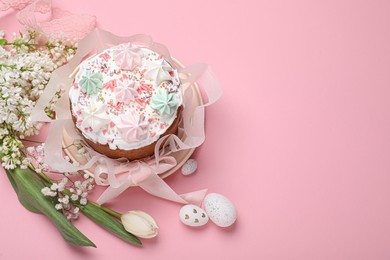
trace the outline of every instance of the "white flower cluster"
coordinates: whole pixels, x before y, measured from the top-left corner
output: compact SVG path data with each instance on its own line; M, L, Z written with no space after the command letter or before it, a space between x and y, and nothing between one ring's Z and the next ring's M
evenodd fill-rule
M46 41L46 43L41 43L42 36L35 32L31 32L27 34L14 35L14 40L10 42L4 38L4 33L0 33L0 142L0 151L2 158L2 166L7 169L13 169L19 166L26 167L24 157L20 150L24 145L19 141L27 136L38 134L41 124L36 122L32 122L30 118L31 113L36 101L43 92L50 78L51 74L54 70L68 61L73 55L75 51L75 45L68 46L59 41ZM54 100L58 100L57 94Z
M44 143L37 146L31 146L26 149L28 155L35 167L35 172L42 172L55 173L61 176L62 178L52 183L50 187L44 187L41 191L45 196L52 197L56 200L55 208L62 211L62 212L69 220L78 218L79 209L78 205L82 206L86 205L88 201L87 198L89 194L94 188L94 177L82 172L66 173L63 174L50 169L48 165L44 163ZM85 154L81 147L78 155L89 156L86 152ZM75 146L78 147L79 143Z
M22 149L23 145L20 140L19 140L8 135L8 133L7 129L0 129L0 133L1 132L5 133L5 137L2 138L2 144L0 147L0 152L5 155L3 155L2 160L2 166L6 169L14 169L16 165L20 165L19 166L24 169L27 168L28 164L30 163L29 159L23 157L21 151L21 147Z
M31 146L27 147L26 152L26 159L27 157L31 163L32 161L35 166L35 170L38 174L39 173L46 171L50 171L50 169L48 165L44 162L44 151L45 143L43 143L37 146Z
M53 183L50 188L48 187L43 188L41 192L46 196L50 197L54 197L57 199L57 203L55 204L55 208L62 211L62 212L67 218L69 220L78 218L79 209L78 205L83 206L88 203L87 197L94 186L94 179L87 175L83 175L84 179L82 180L72 181L72 177L77 177L78 173L69 174L57 182Z

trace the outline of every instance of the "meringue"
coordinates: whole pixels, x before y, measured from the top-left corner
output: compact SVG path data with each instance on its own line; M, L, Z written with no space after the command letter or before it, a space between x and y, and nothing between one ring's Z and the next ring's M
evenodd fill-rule
M120 118L115 122L118 129L123 139L129 142L136 141L137 141L144 137L147 132L148 122L145 120L138 114L132 111L124 114L120 116Z
M169 116L173 114L176 110L177 107L179 103L179 101L175 95L165 90L160 90L155 94L153 95L151 101L151 105L152 109L156 110L159 115L164 116Z
M140 49L140 48L135 47L130 43L125 43L127 44L122 44L114 51L113 56L115 62L121 69L126 70L132 70L134 69L142 63L142 59L143 55Z
M102 88L102 84L103 78L101 74L95 73L89 71L84 75L83 75L80 81L80 84L82 91L89 95L98 93L101 89Z
M154 62L148 64L149 66L148 70L145 74L144 77L147 79L156 81L156 82L158 86L161 82L171 80L171 77L169 71L173 70L172 69L163 59L161 59Z
M119 81L118 85L114 88L114 91L115 97L118 102L122 102L126 104L127 104L134 100L138 95L138 94L134 87L135 86L135 82L133 81L127 82L123 82Z
M84 110L81 112L84 118L81 124L82 127L86 128L91 127L94 132L101 130L104 126L108 125L111 120L110 119L108 114L107 113L107 107L103 105L104 104L91 102L89 107Z

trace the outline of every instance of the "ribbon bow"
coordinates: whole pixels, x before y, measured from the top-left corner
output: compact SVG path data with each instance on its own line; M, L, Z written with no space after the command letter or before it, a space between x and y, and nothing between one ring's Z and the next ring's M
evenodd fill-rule
M128 187L137 185L152 195L180 203L192 203L200 205L207 191L202 190L179 195L175 192L157 175L172 168L177 164L175 159L169 155L179 151L198 147L205 141L204 124L205 107L215 102L222 94L219 82L209 66L205 64L196 64L179 70L184 88L183 102L185 106L181 125L179 125L178 135L167 135L159 139L156 144L154 158L147 162L132 162L124 165L115 160L110 159L91 150L91 157L84 165L76 166L63 159L62 139L57 135L65 131L75 140L83 140L82 136L75 130L70 111L69 97L68 93L74 76L73 72L84 58L92 51L100 52L110 46L126 42L134 42L143 46L148 46L154 51L163 55L165 59L172 62L168 49L163 45L152 41L149 36L140 34L126 37L120 37L106 31L96 29L79 41L77 52L70 62L53 72L44 92L36 103L31 115L32 120L37 121L51 122L50 128L45 147L45 163L52 168L62 172L71 172L88 169L99 161L100 163L96 166L95 177L97 184L109 186L97 201L101 204L121 194ZM47 117L45 109L59 88L64 88L65 92L61 97L55 109L57 118L53 120ZM194 85L195 81L199 82L208 101L204 103L191 108L195 99L201 99L198 87Z
M138 186L152 195L168 200L185 204L194 204L200 206L208 190L206 189L179 195L157 174L164 172L173 168L177 163L175 158L171 156L160 157L158 162L155 160L150 160L146 162L139 161L121 164L112 165L109 160L102 160L100 164L96 167L94 174L96 180L99 185L110 185L97 200L97 203L102 204L116 197L131 186Z

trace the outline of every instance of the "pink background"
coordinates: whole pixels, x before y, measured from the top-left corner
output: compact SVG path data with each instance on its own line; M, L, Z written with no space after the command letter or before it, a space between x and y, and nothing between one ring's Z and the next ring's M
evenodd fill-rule
M99 27L121 35L144 33L152 35L155 40L167 44L173 55L187 65L201 61L209 63L218 75L222 83L224 95L218 102L207 110L207 140L195 155L199 163L198 173L188 178L177 173L166 180L179 193L206 187L212 192L222 193L234 202L239 212L239 220L231 229L224 230L210 223L202 229L193 229L183 225L178 218L180 205L149 196L136 187L108 205L119 211L139 209L149 212L159 223L160 233L157 239L144 241L144 248L136 248L115 238L84 217L75 223L99 248L78 249L66 244L49 221L44 217L27 212L18 202L10 184L4 174L0 175L0 202L2 214L0 224L0 259L219 259L390 259L390 110L389 106L390 92L390 1L213 1L207 0L185 1L85 1L54 1L54 5L76 13L88 13L97 15ZM13 11L0 14L0 27L10 32L18 29ZM102 191L96 189L95 197Z

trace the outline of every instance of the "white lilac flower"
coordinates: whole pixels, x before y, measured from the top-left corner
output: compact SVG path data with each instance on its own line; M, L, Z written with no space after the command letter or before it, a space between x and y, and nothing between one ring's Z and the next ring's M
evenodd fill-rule
M80 165L80 163L76 161L75 160L72 164L77 167L81 166Z
M74 54L75 46L70 45L66 46L58 41L48 40L45 47L37 47L36 45L43 36L36 32L31 32L27 34L14 35L14 41L7 41L7 48L1 45L0 46L0 137L2 156L2 165L8 169L13 169L19 166L26 167L28 162L23 159L25 154L19 153L11 153L15 150L10 147L6 148L7 145L12 145L11 142L3 142L6 137L17 140L33 135L38 133L42 123L34 122L29 118L36 101L42 93L50 78L51 74L57 67L62 65L70 59ZM0 39L4 39L4 33L0 31ZM53 102L58 100L57 94ZM23 148L22 144L19 148Z
M56 191L58 188L58 184L57 183L53 183L50 188L51 190Z
M27 150L28 155L34 155L32 154L36 151L34 146L29 146L31 147L27 147L26 152Z
M79 149L78 149L77 153L80 155L81 155L85 154L85 150L86 151L84 147L83 147Z
M65 184L61 182L58 184L58 186L57 190L60 192L63 192L65 189Z
M48 187L46 187L41 190L41 191L44 196L54 197L58 194L57 193L53 191Z
M65 195L62 199L62 203L64 204L68 204L69 203L69 199L68 195Z

